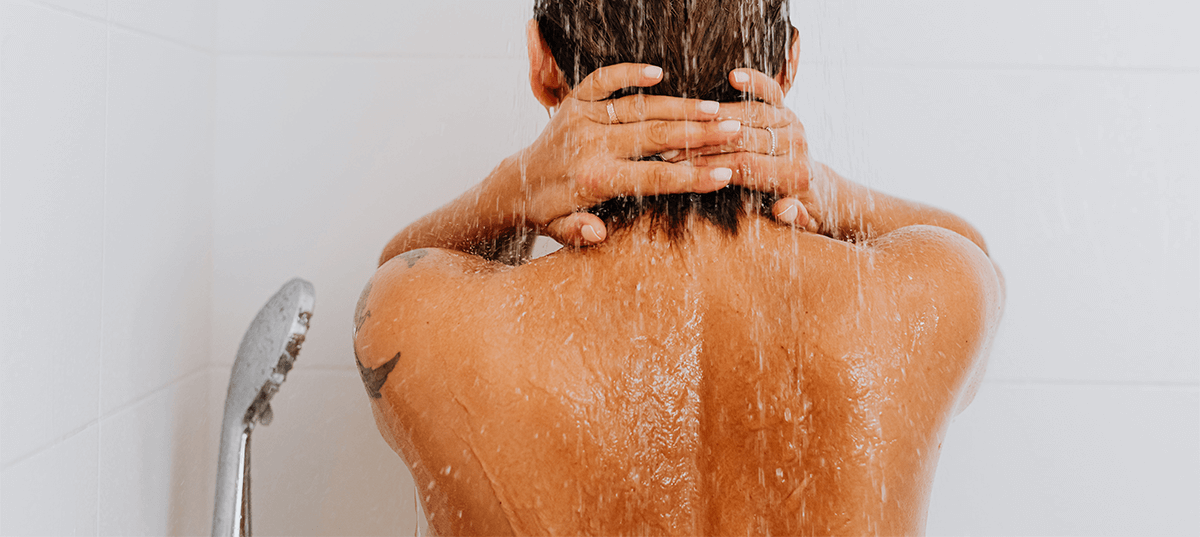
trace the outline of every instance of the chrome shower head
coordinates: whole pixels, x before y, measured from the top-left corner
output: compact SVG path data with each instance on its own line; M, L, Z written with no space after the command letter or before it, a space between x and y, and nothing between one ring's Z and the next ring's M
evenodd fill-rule
M299 278L287 282L260 310L243 337L232 370L227 394L222 427L212 533L214 537L249 535L249 436L256 423L269 424L273 416L270 402L291 369L306 335L315 299L313 285Z

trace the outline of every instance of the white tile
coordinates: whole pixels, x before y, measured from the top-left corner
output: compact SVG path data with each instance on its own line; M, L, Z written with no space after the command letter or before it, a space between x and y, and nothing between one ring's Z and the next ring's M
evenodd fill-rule
M212 59L207 55L149 37L114 28L112 32L109 113L109 151L105 227L105 327L102 413L107 412L204 365L209 357L211 275Z
M525 58L524 25L532 15L532 0L459 0L436 2L397 2L374 0L262 0L251 2L220 0L218 12L218 46L223 52L305 54L381 54L411 57Z
M215 35L216 3L212 0L173 0L169 2L150 0L109 0L108 12L110 21L147 32L183 42L202 49L211 50L214 44Z
M804 59L841 63L945 65L1023 65L1194 69L1200 66L1200 33L1195 31L1194 22L1200 19L1200 3L1177 0L1132 1L1128 0L1014 0L1002 2L965 2L957 0L921 0L902 2L848 2L837 0L799 0L792 3L792 21L801 31Z
M804 69L791 99L806 125L815 156L848 173L850 177L896 195L929 203L958 213L979 227L1008 280L1007 308L990 367L991 378L1096 381L1197 382L1200 378L1200 263L1200 163L1200 108L1193 97L1200 92L1199 74L1068 72L1013 70L860 69L836 70L813 67Z
M204 370L151 395L130 407L100 421L99 456L99 535L154 535L207 533L208 527L201 522L211 521L212 489L216 470L215 459L209 456L216 441L210 437L209 376Z
M976 401L953 424L944 443L931 503L928 529L929 535L1194 535L1200 532L1200 483L1200 388L1175 388L1035 385L1026 386L985 383Z
M169 515L170 535L207 535L211 533L219 441L219 434L225 393L223 388L216 396L213 387L218 381L215 369L207 368L194 380L188 379L174 396L173 406L176 410L173 448L175 455L172 471L173 475Z
M30 0L33 2L64 9L87 16L94 17L102 19L106 17L107 0Z
M95 535L98 507L97 498L97 463L98 433L95 424L0 471L0 536L40 536Z
M213 352L215 363L231 364L244 330L265 300L293 275L314 282L316 303L310 335L300 356L300 362L350 367L350 320L359 292L372 273L385 242L403 226L453 198L484 177L503 158L533 140L546 116L529 93L524 64L516 61L456 60L227 58L220 61L216 137ZM488 86L467 83L475 77L490 81Z
M3 162L3 177L0 181L0 304L0 339L4 347L0 366L0 464L6 464L98 418L97 411L101 324L101 228L103 221L104 161L105 27L70 14L20 2L4 2L0 4L0 32L3 36L0 83L3 96L0 129L0 158Z
M403 462L387 445L377 431L366 393L356 371L306 371L302 365L297 365L272 402L275 418L270 426L256 428L252 437L252 473L255 532L267 535L412 535L415 524L414 484Z

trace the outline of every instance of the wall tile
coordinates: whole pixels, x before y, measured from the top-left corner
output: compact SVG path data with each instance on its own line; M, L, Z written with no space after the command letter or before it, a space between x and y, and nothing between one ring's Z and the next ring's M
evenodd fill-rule
M33 2L64 9L87 16L103 19L106 18L107 0L30 0Z
M1200 516L1195 508L1200 502L1200 387L1177 388L1000 384L985 383L973 405L957 418L945 440L931 503L928 529L929 535L1195 535L1200 529Z
M212 50L214 44L216 8L214 0L176 0L169 2L149 0L109 0L109 19L113 22L172 39L181 41L202 49Z
M154 535L207 533L209 526L199 522L211 519L211 492L207 497L202 493L212 490L216 466L209 458L209 386L207 370L203 370L150 395L133 406L102 419L100 426L99 451L99 535Z
M293 275L313 281L317 296L312 328L300 358L301 362L352 368L350 338L353 307L387 240L406 224L450 200L481 179L503 158L533 140L545 115L528 92L524 68L516 61L476 60L401 60L234 58L221 60L219 71L215 220L213 348L214 363L231 364L245 328L266 299ZM467 82L475 76L491 82L486 90Z
M252 473L256 533L266 535L412 535L416 522L415 490L406 467L378 433L366 394L356 371L311 371L298 364L273 400L275 419L270 426L256 428L252 438Z
M225 52L247 53L388 55L410 57L525 58L524 26L532 14L532 0L460 0L437 2L386 2L355 0L261 0L250 2L219 0L218 19L218 47Z
M95 423L79 432L24 459L0 471L0 536L47 536L92 535L96 534L98 473L97 466L98 429Z
M109 154L105 228L105 334L102 412L106 412L203 366L209 357L211 276L212 64L211 56L146 36L113 28L109 114Z
M956 0L922 0L903 2L848 2L833 0L798 0L792 3L792 21L801 31L804 59L822 62L897 65L919 65L1066 66L1189 69L1200 67L1200 34L1194 31L1193 21L1200 19L1200 3L1176 0L1061 0L1050 2L1035 0L1015 0L1003 2L964 2Z
M0 32L4 40L0 65L0 91L3 95L0 130L4 174L0 189L0 241L4 249L0 264L0 336L4 348L0 371L0 463L4 465L96 419L101 331L102 229L104 180L105 26L37 5L7 1L0 4Z
M1200 107L1192 97L1200 91L1200 74L908 69L831 69L812 65L804 69L791 100L807 127L814 155L858 180L890 193L953 210L978 226L1008 279L1008 307L990 366L991 378L1129 382L1196 382L1200 377L1200 284L1195 275L1200 272L1200 153Z

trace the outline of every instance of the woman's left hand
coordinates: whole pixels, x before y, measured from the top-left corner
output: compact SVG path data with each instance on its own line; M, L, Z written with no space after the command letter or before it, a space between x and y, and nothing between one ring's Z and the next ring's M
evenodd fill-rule
M775 193L781 197L771 210L780 222L818 232L825 213L819 189L813 189L813 182L821 179L814 176L814 164L810 159L804 128L794 113L783 105L784 92L776 80L758 71L747 69L738 69L731 72L729 78L731 85L759 100L722 104L718 120L733 119L741 121L743 128L739 137L729 143L695 148L672 156L671 162L687 161L696 166L731 168L734 172L731 182L753 190Z

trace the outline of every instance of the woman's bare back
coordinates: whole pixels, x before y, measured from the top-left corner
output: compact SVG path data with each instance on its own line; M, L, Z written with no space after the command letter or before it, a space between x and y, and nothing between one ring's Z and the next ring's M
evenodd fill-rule
M865 246L792 231L753 217L735 238L699 223L684 240L672 242L641 225L609 238L604 246L581 250L567 249L512 269L457 252L432 250L400 256L380 268L359 307L355 348L382 435L411 467L433 529L446 534L920 534L940 440L955 409L967 398L999 312L995 277L985 256L971 242L939 228L907 227Z

